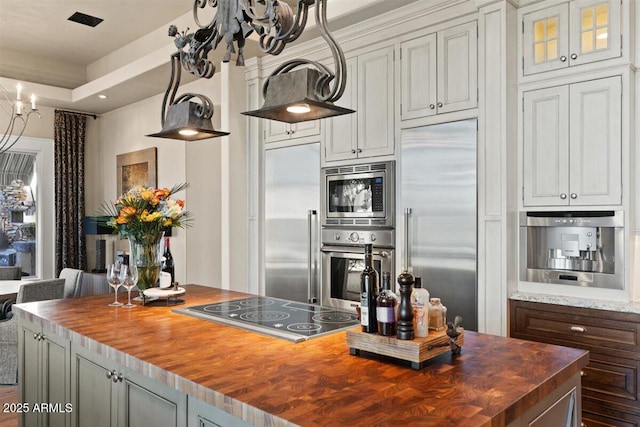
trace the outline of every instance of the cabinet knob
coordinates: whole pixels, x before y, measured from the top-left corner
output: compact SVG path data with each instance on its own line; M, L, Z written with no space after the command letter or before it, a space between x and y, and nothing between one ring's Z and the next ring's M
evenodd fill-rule
M587 427L587 425L585 423L581 422L580 425L580 427Z
M561 62L566 62L567 58L567 57L563 55L559 58Z
M573 61L574 60L577 59L578 55L574 53L572 53L570 57Z
M107 371L106 373L106 377L109 379L111 379L115 373L116 371L114 370L112 371Z
M291 133L291 131L287 130L285 133L288 135L292 134Z
M435 104L430 104L429 107L431 109L435 109Z
M576 193L571 193L571 196L569 196L573 199L576 199L578 197Z
M44 334L40 334L39 340L45 340L46 336Z
M443 103L442 102L438 102L437 105L439 107L443 107Z
M362 149L360 148L358 149L357 150L358 153L362 153Z
M120 373L116 375L116 371L114 369L113 373L112 380L114 383L121 382L123 381L123 375Z
M39 339L39 335L41 335L39 333L35 333L33 336L34 339L37 340Z
M357 150L353 149L351 150L352 154L355 154L357 152L355 151Z
M564 200L565 198L566 200L567 196L565 193L561 193L560 196L560 198Z
M571 326L570 330L573 332L583 333L587 331L587 330L585 327L581 326Z
M580 376L583 377L587 376L586 371L585 373L582 369L580 372Z

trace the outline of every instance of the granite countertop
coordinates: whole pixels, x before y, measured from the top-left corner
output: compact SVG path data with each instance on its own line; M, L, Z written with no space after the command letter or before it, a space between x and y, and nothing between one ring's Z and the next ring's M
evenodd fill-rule
M627 313L640 314L640 301L621 302L617 301L597 300L585 298L569 297L545 294L518 292L510 294L509 299L514 300L534 302L584 308L612 311Z
M427 426L450 427L507 425L576 374L588 363L588 351L466 331L461 356L453 356L448 352L428 361L424 368L417 371L404 364L376 355L354 356L349 354L345 331L296 343L186 316L172 311L174 307L150 306L128 309L108 307L112 294L69 299L21 304L16 309L19 318L40 324L45 329L120 364L256 425L282 426L369 425L406 425L418 423ZM245 298L247 294L194 285L186 285L186 306Z

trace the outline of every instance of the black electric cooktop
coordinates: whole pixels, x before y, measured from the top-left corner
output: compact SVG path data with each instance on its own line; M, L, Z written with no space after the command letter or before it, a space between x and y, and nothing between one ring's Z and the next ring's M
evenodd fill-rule
M324 335L360 324L356 314L320 306L268 297L252 297L238 300L174 309L175 312L258 332L297 342Z

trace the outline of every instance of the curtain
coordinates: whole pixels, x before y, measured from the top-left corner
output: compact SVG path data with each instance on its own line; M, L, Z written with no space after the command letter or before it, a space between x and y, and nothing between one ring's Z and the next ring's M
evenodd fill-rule
M85 205L84 172L85 164L84 153L87 116L59 110L55 110L54 131L54 156L56 228L56 277L64 267L86 270L86 247L82 221L85 214Z

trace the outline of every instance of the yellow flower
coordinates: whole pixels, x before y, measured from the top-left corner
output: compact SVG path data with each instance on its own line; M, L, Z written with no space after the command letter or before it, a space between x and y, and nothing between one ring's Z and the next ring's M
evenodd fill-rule
M158 197L156 197L155 193L152 189L148 188L144 188L140 195L142 199L148 202L153 206L157 205L159 201Z
M140 218L140 220L144 222L154 222L162 218L162 214L159 212L155 212L149 213L146 209L141 213Z

